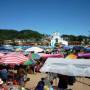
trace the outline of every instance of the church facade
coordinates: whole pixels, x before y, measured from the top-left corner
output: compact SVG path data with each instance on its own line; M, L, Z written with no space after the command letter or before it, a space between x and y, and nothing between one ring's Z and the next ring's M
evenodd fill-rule
M59 45L59 43L63 45L68 45L68 42L64 40L62 39L64 38L61 38L59 33L58 32L54 32L52 35L52 36L50 44L52 47L55 47L55 44L58 43Z

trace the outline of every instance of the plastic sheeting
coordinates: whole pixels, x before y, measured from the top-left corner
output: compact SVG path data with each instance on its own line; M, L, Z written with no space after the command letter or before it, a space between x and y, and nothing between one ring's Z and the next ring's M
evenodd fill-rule
M85 76L90 77L90 59L72 59L74 60L69 59L59 58L48 58L43 66L40 70L42 72L51 72L65 75L74 76Z

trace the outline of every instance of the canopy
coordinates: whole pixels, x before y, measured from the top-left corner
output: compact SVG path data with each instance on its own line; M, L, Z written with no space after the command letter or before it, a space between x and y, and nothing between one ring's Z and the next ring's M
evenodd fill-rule
M83 50L86 49L82 46L75 46L71 49L76 50Z
M60 58L48 58L43 66L40 70L42 72L51 72L65 75L74 76L86 76L90 77L90 59L75 59L75 60Z
M31 51L36 52L34 53L45 51L41 48L37 47L32 47L27 49L24 51L31 52Z
M90 53L80 53L79 52L78 57L83 57L90 58Z
M49 57L57 58L61 58L65 57L61 54L47 54L43 53L42 55L41 53L41 57L46 58L51 58Z
M28 58L27 57L22 54L24 53L15 52L10 53L6 54L2 59L1 57L0 63L7 64L20 64L28 60Z

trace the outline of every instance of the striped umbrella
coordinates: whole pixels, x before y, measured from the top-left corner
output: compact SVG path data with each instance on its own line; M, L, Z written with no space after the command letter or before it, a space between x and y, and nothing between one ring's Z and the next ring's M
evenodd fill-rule
M0 54L0 58L4 57L5 54L1 53Z
M0 63L7 64L12 64L10 65L14 64L12 65L19 64L20 64L28 60L28 58L27 57L22 54L24 53L16 52L11 52L13 53L9 53L3 57L0 61Z

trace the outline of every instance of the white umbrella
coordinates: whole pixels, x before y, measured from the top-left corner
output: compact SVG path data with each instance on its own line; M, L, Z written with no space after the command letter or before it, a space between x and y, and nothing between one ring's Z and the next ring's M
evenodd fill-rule
M45 51L41 48L37 47L32 47L25 50L27 52L32 52L30 51L36 52L34 53Z

